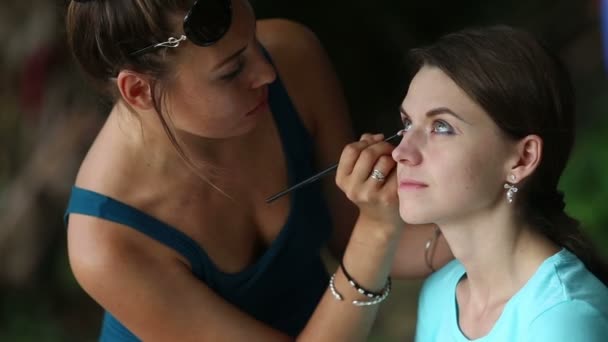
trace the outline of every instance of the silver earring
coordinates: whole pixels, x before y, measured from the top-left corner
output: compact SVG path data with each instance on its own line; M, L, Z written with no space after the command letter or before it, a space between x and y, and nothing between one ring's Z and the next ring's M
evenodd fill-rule
M508 189L506 193L507 201L510 203L514 202L513 201L514 195L518 190L518 188L514 185L508 184L510 183L505 183L504 186L505 189Z

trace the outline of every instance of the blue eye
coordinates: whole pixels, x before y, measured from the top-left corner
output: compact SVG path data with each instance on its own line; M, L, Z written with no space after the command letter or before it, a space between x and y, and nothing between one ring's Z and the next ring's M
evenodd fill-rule
M403 117L402 119L403 127L403 131L407 131L412 128L412 123L410 119L406 117Z
M453 134L454 132L453 128L447 123L446 122L441 120L438 120L433 123L433 131L434 133L443 134Z

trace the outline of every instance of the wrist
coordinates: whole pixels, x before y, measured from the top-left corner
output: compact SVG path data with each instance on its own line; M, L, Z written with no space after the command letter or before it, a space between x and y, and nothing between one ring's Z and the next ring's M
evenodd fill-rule
M345 277L350 289L349 297L354 297L350 299L352 304L359 307L376 305L386 300L391 290L391 278L388 276L384 285L380 291L370 291L358 283L347 271L342 262L340 268L340 269ZM329 285L330 290L335 299L341 301L345 300L345 298L337 289L335 284L336 274L335 272L331 277Z
M405 227L405 223L401 220L387 221L378 219L364 215L359 215L352 232L351 239L357 241L380 246L386 246L392 244L399 238Z

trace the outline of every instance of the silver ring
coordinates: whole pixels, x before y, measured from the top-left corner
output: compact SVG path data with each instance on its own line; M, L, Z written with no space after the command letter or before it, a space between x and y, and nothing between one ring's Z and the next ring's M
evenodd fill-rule
M375 180L379 182L380 182L384 181L385 177L385 176L380 170L376 169L374 169L371 174L370 177Z

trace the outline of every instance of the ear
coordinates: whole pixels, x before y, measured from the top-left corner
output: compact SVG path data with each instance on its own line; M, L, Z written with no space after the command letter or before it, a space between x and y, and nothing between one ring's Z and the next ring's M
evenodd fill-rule
M122 97L127 104L134 108L142 110L148 110L153 108L154 106L151 93L151 87L149 78L139 73L128 70L121 70L117 77L117 85Z
M538 166L542 158L543 140L537 135L528 135L519 141L516 145L516 155L514 159L515 161L508 172L507 182L514 183L520 182L532 174Z

